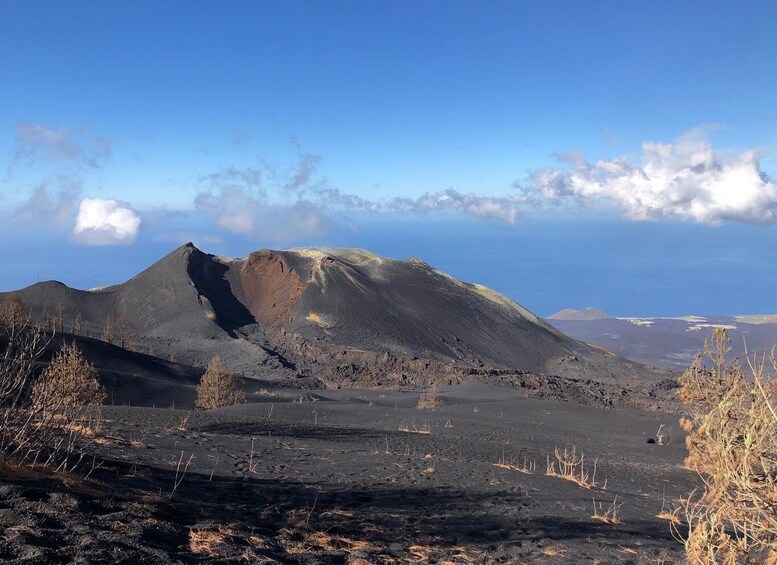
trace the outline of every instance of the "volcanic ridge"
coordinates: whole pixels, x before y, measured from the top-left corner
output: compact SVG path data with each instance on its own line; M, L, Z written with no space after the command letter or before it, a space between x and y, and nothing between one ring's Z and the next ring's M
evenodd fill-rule
M250 379L288 382L303 388L335 388L348 385L375 388L411 388L433 384L486 383L525 389L537 395L594 404L666 404L670 397L662 392L672 388L668 373L628 361L602 349L571 338L514 301L484 286L462 282L415 258L400 260L382 258L360 249L320 249L260 250L238 260L206 254L189 242L123 284L84 291L53 281L38 283L17 292L37 321L57 319L62 330L87 338L102 337L106 327L121 327L130 335L134 351L186 366L201 367L218 354L229 368ZM115 356L103 352L93 338L89 348L99 369ZM138 373L128 365L127 373Z

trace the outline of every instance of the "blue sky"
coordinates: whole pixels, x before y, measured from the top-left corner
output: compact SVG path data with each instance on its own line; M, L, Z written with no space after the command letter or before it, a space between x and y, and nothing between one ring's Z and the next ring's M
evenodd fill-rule
M359 246L396 257L416 255L464 279L488 284L544 315L567 306L595 305L622 315L777 312L774 294L777 207L777 71L775 67L777 6L772 2L96 2L8 1L0 7L0 289L16 288L49 277L82 287L121 281L189 238L209 252L238 256L262 247L305 245Z

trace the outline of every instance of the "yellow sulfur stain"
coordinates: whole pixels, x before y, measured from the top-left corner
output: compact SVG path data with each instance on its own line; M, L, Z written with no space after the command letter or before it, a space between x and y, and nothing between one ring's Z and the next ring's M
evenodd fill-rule
M319 325L323 324L321 316L315 312L311 311L310 311L306 317L307 320L315 323Z

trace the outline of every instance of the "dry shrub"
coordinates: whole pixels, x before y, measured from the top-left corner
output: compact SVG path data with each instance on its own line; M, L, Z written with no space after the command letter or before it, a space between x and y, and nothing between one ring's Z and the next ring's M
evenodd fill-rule
M94 375L92 367L85 362L74 346L67 346L57 355L48 368L41 373L36 368L40 363L40 358L53 337L38 326L32 323L27 310L17 296L12 296L0 304L0 463L16 465L38 465L68 472L85 456L84 443L94 441L82 433L83 429L91 428L93 415L81 406L75 407L72 403L102 401L105 393L89 379ZM86 373L79 372L86 366Z
M227 370L220 358L216 356L210 361L197 389L197 398L195 403L198 408L207 409L228 406L242 403L246 399L241 389L241 380L238 375Z
M29 316L25 305L17 293L11 293L0 305L0 326L9 327L18 327L28 320Z
M29 317L23 313L26 309L17 295L12 295L0 305L0 456L4 459L23 459L28 456L37 457L41 441L41 430L37 423L37 414L29 408L29 394L35 375L35 366L49 342L49 338L41 328L31 323Z
M42 411L48 407L67 408L101 404L107 396L99 381L97 369L84 358L75 343L64 344L48 366L34 384L31 391L31 402L34 407Z
M727 365L726 356L730 349L730 339L725 329L715 328L711 339L705 343L704 356L711 364L708 369L700 356L680 378L680 395L688 413L680 422L688 434L686 441L689 453L685 466L698 471L705 486L685 499L684 508L689 532L684 540L688 561L694 563L748 564L752 563L777 564L777 413L777 381L766 377L766 370L777 370L777 361L773 352L769 359L748 358L749 372L744 371L739 363Z
M417 409L432 409L443 405L443 400L439 395L437 385L434 383L428 391L420 395L417 404Z

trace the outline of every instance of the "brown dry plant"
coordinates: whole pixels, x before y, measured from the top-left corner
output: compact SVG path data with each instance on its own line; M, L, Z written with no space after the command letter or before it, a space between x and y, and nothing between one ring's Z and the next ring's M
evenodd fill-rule
M680 424L688 434L686 441L689 454L685 466L698 472L703 482L703 488L692 493L684 502L684 511L688 529L687 535L683 536L688 562L703 564L777 564L777 412L777 380L768 377L766 373L777 371L777 362L773 349L770 357L747 357L749 371L745 371L739 363L728 364L726 357L730 350L730 337L725 329L717 327L705 345L704 352L680 378L680 395L687 412ZM709 366L704 366L703 359L709 360Z
M17 327L21 325L29 319L29 313L26 307L18 293L11 293L0 305L0 325L7 327Z
M0 306L0 459L23 459L28 456L36 457L40 442L40 432L37 423L37 414L29 408L29 393L35 379L35 368L51 338L39 327L32 323L24 305L17 295L11 295Z
M132 340L134 335L134 331L131 323L124 317L118 317L116 324L119 331L119 343L121 348L131 350L133 346Z
M30 320L29 312L17 296L12 296L0 304L0 462L5 464L38 466L59 470L70 471L85 456L84 443L90 443L94 438L87 438L80 432L86 420L86 427L90 427L92 414L88 415L80 409L65 409L66 394L39 394L43 375L39 369L40 359L53 337Z
M237 537L236 532L227 526L219 526L216 530L208 529L191 529L189 532L189 548L192 553L206 556L210 558L222 558L224 553L223 550L225 546L231 543L233 539Z
M105 399L107 395L99 380L97 369L85 359L75 343L69 343L62 346L49 365L35 382L32 387L30 396L33 407L42 411L53 406L60 407L75 407L101 404Z
M240 404L246 399L241 389L241 380L238 375L227 370L219 356L215 356L210 361L197 389L196 407L204 409L208 409Z
M598 459L594 459L592 468L586 464L585 454L581 451L578 451L576 446L566 446L563 451L558 448L554 450L554 460L548 455L546 465L546 476L561 478L575 483L584 488L589 489L597 488L596 477ZM606 489L606 480L605 485L599 488Z
M622 522L619 515L619 511L623 503L619 504L617 502L617 494L609 507L603 508L600 502L597 506L597 501L593 499L594 514L591 517L596 520L609 524L614 525L620 524Z
M442 398L439 396L437 384L433 384L428 391L420 395L416 407L419 409L432 409L443 405Z
M113 344L115 339L114 326L114 320L113 316L108 315L106 318L101 338L103 342L104 341L110 344Z

